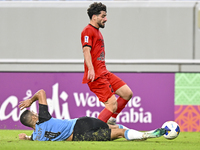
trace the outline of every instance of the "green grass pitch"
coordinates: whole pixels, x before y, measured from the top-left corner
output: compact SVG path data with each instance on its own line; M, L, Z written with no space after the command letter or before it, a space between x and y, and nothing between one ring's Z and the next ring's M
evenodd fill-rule
M158 138L154 139L149 139L145 141L128 141L124 139L119 139L114 141L100 142L93 141L89 142L90 141L77 142L69 141L53 142L49 141L47 142L35 141L31 141L19 140L18 138L18 134L21 133L26 133L27 135L31 135L32 131L30 130L0 130L0 150L36 150L40 149L45 150L58 150L62 149L71 150L195 150L200 149L200 133L198 132L181 132L177 138L173 140L168 140L163 137Z

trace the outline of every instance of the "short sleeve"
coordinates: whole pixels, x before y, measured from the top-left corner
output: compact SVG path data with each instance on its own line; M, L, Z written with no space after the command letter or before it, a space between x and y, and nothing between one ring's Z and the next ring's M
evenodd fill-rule
M92 42L93 34L91 29L89 28L87 28L83 30L81 36L82 47L83 47L87 46L92 47Z
M33 141L33 133L31 136L31 140Z
M48 111L48 106L47 105L39 104L39 123L42 123L51 119L52 117Z

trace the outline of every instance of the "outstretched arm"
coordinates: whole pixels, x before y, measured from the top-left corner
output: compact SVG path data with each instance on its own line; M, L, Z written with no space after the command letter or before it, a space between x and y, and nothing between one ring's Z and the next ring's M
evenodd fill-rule
M33 95L33 97L24 101L20 101L19 103L20 103L19 107L22 111L24 108L30 107L32 104L32 103L38 100L39 104L47 105L46 95L45 91L41 89L42 90L40 90Z
M18 135L20 140L31 140L31 136L27 136L25 133L21 133Z

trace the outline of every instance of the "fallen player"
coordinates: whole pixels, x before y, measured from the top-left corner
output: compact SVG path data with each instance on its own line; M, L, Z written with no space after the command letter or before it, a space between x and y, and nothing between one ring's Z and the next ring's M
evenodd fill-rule
M19 139L23 140L44 141L109 141L114 140L120 138L124 138L128 140L145 140L149 138L156 138L161 136L166 133L166 129L162 128L159 128L155 130L147 132L141 132L132 129L128 129L122 125L110 125L96 118L88 117L84 117L73 119L57 119L52 117L48 111L48 107L46 98L46 94L44 90L40 90L34 94L32 98L20 102L19 108L22 110L31 106L33 102L38 100L39 106L39 115L29 110L25 110L20 116L20 120L22 124L31 128L34 130L31 136L28 136L24 133L19 134Z

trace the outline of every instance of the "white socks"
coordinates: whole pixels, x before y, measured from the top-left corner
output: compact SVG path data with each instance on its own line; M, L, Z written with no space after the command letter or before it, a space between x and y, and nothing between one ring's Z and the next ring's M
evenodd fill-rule
M131 129L129 129L125 131L124 135L127 140L138 140L143 139L143 134L145 133L141 132Z
M138 140L143 139L143 134L145 133L141 132L140 132L136 130L130 129L120 124L117 124L120 129L127 129L124 134L125 138L128 140Z
M125 125L117 124L120 130L121 129L130 129L124 126Z

